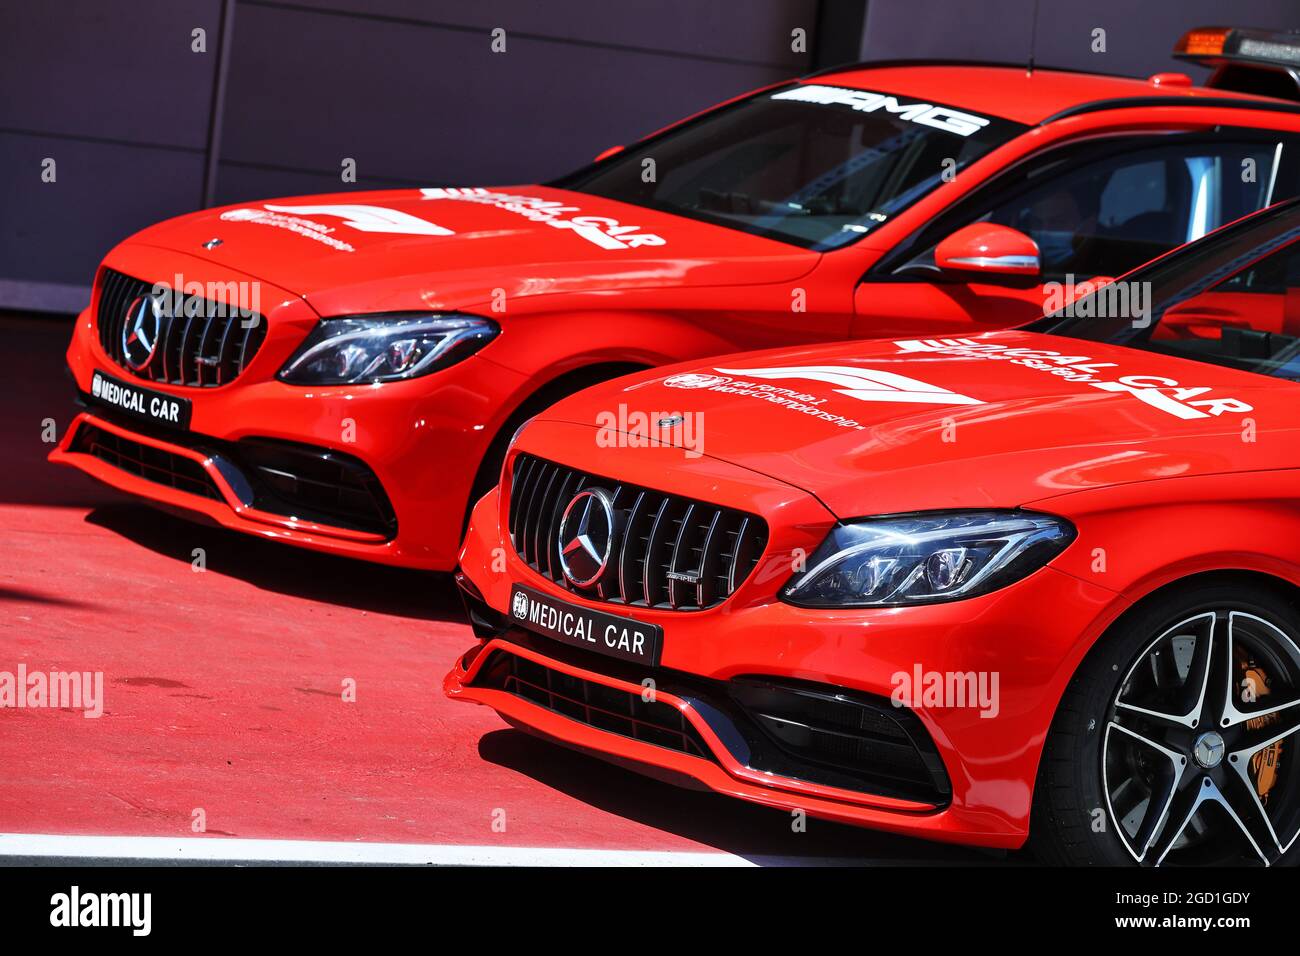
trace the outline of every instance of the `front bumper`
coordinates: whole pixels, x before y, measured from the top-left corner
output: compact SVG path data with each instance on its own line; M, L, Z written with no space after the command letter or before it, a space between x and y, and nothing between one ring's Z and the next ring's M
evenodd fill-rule
M385 563L434 570L449 570L455 563L464 515L479 463L526 382L524 377L477 356L423 379L369 386L299 387L278 382L276 373L319 318L303 299L261 282L261 299L268 328L267 338L238 379L219 387L196 388L139 380L141 386L192 401L192 419L186 433L143 425L93 405L73 422L49 460L77 468L118 489L235 530L317 550ZM310 447L323 458L355 463L372 477L392 518L382 526L332 521L290 509L270 510L241 483L236 456L220 453L258 441ZM143 277L183 275L187 282L218 285L236 278L227 269L184 254L127 244L111 253L104 265L124 274ZM150 455L170 455L208 487L151 478L86 452L77 435L86 428L96 428ZM105 352L96 330L98 288L89 308L78 317L66 359L79 392L87 396L95 369L120 379L134 378Z
M757 803L931 839L1010 848L1026 840L1038 758L1061 694L1087 648L1124 607L1114 593L1048 567L999 592L954 604L843 612L819 611L792 607L770 597L787 574L792 550L818 541L833 519L786 505L791 521L773 521L769 549L750 580L719 608L688 613L635 608L632 616L664 627L664 645L659 668L651 669L572 649L513 626L508 618L512 584L522 583L565 601L620 614L622 607L578 598L545 580L516 555L504 529L498 492L478 502L461 557L461 577L480 642L454 665L443 684L449 697L489 705L510 722L562 743ZM902 685L934 675L984 675L996 690L991 706L922 697L920 684L909 709L922 729L917 750L931 747L950 792L938 795L841 780L837 786L793 760L787 773L774 771L770 762L755 759L751 744L716 704L738 680L769 679L778 684L802 684L886 704ZM642 738L621 728L483 676L499 654L510 654L562 676L639 696L650 679L659 702L680 712L686 730L705 744L704 754ZM621 452L620 469L629 481L663 472L664 449ZM563 426L535 422L526 433L538 447L563 447L568 436ZM718 480L716 462L707 483L716 498L727 496L727 482ZM723 692L701 694L699 681ZM691 470L678 461L673 475Z

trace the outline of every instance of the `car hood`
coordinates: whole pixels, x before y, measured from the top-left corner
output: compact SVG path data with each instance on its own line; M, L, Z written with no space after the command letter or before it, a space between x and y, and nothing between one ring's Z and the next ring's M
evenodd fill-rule
M464 308L505 296L652 287L714 286L786 281L814 267L820 255L801 248L676 215L565 190L539 186L409 189L302 196L206 210L158 223L128 241L176 250L219 263L307 298L322 315L406 309Z
M1014 507L1086 488L1175 477L1298 465L1297 441L1272 439L1293 428L1300 385L1213 365L1115 346L1026 332L1000 332L964 339L854 342L735 355L617 380L566 399L540 417L593 425L602 444L661 441L748 468L814 493L840 518L947 508Z

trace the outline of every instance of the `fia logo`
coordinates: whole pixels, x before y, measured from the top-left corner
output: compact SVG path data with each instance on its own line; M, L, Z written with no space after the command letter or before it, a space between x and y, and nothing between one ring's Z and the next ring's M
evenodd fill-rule
M519 619L527 619L529 611L530 602L528 596L522 592L516 592L513 598L512 607L512 611L515 617Z

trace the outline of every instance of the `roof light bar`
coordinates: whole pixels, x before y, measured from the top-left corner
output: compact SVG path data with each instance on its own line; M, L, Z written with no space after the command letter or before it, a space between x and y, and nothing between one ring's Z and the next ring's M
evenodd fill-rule
M1300 67L1300 31L1272 31L1248 28L1207 26L1194 28L1183 35L1174 47L1174 56L1211 65L1219 65L1227 61L1243 61L1280 67Z

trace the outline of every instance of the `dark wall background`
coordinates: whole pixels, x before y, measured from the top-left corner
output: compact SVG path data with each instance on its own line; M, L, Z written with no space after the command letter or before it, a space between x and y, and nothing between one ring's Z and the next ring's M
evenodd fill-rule
M809 70L812 57L791 51L793 29L815 34L818 0L297 0L0 0L0 307L74 311L84 305L96 263L112 244L149 223L205 204L298 193L408 185L520 183L550 178L581 164L609 145L626 142L734 94ZM356 159L357 184L340 182L343 158ZM506 52L491 52L492 29L506 30ZM205 29L207 53L191 51L193 29ZM56 182L41 182L43 159L56 160Z
M1170 54L1176 40L1192 26L1218 25L1300 30L1300 0L989 0L869 0L861 50L862 59L908 56L1026 62L1032 50L1037 64L1143 77L1159 71L1186 72L1199 82L1209 71L1174 59ZM1092 33L1097 28L1105 29L1106 53L1092 53Z
M1191 25L1222 22L1269 27L1300 27L1300 0L1018 0L273 0L0 0L0 307L72 312L84 306L95 265L111 245L150 222L209 204L318 191L443 184L503 185L548 179L586 161L602 148L633 139L731 95L830 63L859 59L923 56L1025 61L1033 48L1038 63L1142 75L1165 69L1191 70L1168 57L1175 38ZM1092 29L1107 30L1107 53L1091 53ZM340 181L343 159L356 160L357 184ZM807 30L807 53L792 52L791 31ZM506 30L506 53L492 53L491 30ZM56 182L41 182L44 159L56 160ZM206 53L191 51L195 28L206 30Z

